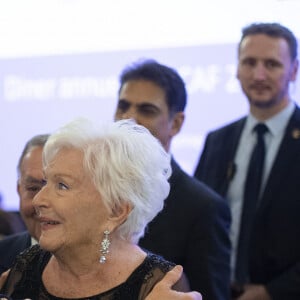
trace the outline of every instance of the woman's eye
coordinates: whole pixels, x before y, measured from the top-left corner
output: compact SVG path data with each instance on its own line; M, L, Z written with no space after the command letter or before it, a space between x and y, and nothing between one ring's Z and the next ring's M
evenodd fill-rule
M59 184L58 182L59 189L63 190L67 190L68 188L69 187L65 184L61 182Z

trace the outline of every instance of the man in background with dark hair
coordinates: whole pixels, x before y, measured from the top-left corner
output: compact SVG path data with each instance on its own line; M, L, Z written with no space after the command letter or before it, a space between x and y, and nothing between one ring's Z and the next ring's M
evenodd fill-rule
M205 300L222 300L229 299L230 269L229 271L230 244L228 234L230 223L230 214L228 206L222 198L202 183L186 174L172 157L172 175L170 179L171 189L163 210L149 225L144 237L140 240L139 245L153 252L161 255L166 259L182 265L191 285L191 289L199 291ZM153 135L159 139L166 151L170 152L172 138L180 131L185 117L184 113L187 97L184 81L175 70L151 60L131 65L122 72L120 79L119 97L115 115L116 120L131 118L140 124L148 128Z
M26 143L19 160L17 168L18 177L17 186L17 191L19 196L20 214L26 226L27 231L12 235L4 239L0 243L0 274L10 268L17 254L18 254L30 246L36 243L40 235L40 222L38 219L32 203L34 197L44 185L44 181L42 163L42 154L43 148L49 136L50 135L45 134L41 135L37 135L33 137Z
M300 108L292 101L288 86L296 80L298 67L296 38L288 28L276 23L256 23L244 28L238 48L238 62L237 77L249 103L249 115L208 134L195 176L206 183L229 200L232 213L231 237L233 248L232 257L233 293L236 300L271 300L281 299L293 300L300 299L300 191L299 187L300 169Z

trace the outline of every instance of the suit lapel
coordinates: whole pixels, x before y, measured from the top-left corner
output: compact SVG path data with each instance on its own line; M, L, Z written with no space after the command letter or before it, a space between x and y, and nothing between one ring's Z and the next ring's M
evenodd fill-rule
M220 189L222 195L225 196L227 192L229 183L233 178L235 175L236 170L236 166L234 160L240 137L245 124L246 118L241 118L243 119L238 120L231 128L225 136L225 140L222 147L221 151L225 154L224 164L222 168L220 169L223 169L223 177L222 181L222 185Z
M272 195L276 194L276 190L282 187L282 179L286 177L286 173L290 172L290 171L295 160L296 156L299 156L300 148L300 110L297 106L289 122L284 135L282 142L280 146L273 165L272 169L271 169L269 178L266 184L265 190L263 194L261 204L259 210L265 209L268 205L268 204L272 199Z

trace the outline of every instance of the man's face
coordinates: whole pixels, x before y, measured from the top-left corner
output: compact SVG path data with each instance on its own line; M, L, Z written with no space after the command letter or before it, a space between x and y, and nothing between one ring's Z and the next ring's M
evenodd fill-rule
M40 228L40 224L37 218L36 213L32 204L32 201L35 195L40 191L44 184L43 176L42 155L43 148L39 146L35 146L30 149L24 157L21 164L21 172L17 188L20 200L20 212L22 217L31 236L38 240L41 232Z
M130 80L125 83L120 90L118 103L115 115L115 120L128 119L134 119L139 124L147 128L155 137L159 139L166 151L169 151L171 139L179 131L183 121L183 112L176 113L171 116L168 107L164 90L154 83L147 80Z
M240 81L242 88L248 99L252 108L272 108L285 106L289 99L289 82L296 80L297 66L297 62L292 62L290 56L289 47L284 38L276 38L270 37L264 34L254 34L245 37L240 46L239 55L239 59L237 77Z

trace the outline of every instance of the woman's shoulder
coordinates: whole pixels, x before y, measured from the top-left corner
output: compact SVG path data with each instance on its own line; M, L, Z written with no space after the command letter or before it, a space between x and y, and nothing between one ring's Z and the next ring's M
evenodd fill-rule
M161 256L153 253L151 252L147 252L147 255L144 262L144 266L150 271L151 270L158 269L164 274L174 267L175 265L174 263L169 261L165 259Z
M49 256L50 256L50 254L44 250L37 244L28 248L23 251L18 255L17 256L15 260L14 267L18 270L23 271L29 267L36 266L36 264L34 263L41 262Z
M175 264L169 261L165 260L162 256L149 252L147 252L147 256L143 262L132 274L128 280L128 283L134 284L140 280L139 295L138 299L145 299L146 297L151 291L156 283L162 279L167 272L173 268ZM180 281L180 283L176 289L183 291L189 291L189 285L185 276Z
M13 265L8 274L8 277L1 292L8 295L12 295L14 299L15 298L19 299L21 294L22 297L24 292L29 293L33 293L37 290L40 277L41 273L43 269L50 257L50 253L47 252L41 249L39 245L35 245L28 248L22 252L17 256ZM27 287L31 287L29 291Z
M165 274L175 267L176 264L165 259L162 256L152 253L149 252L147 256L147 263L149 264L151 272L147 275L149 276L149 274L152 282L154 280L151 285L152 290L153 286L165 276ZM190 291L190 286L187 278L185 274L183 272L183 274L179 280L173 287L173 289L184 292Z
M20 253L17 257L17 259L24 258L32 259L37 256L44 252L45 252L40 246L38 243L27 248Z

